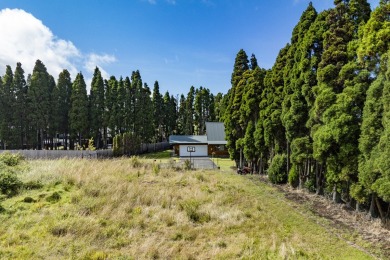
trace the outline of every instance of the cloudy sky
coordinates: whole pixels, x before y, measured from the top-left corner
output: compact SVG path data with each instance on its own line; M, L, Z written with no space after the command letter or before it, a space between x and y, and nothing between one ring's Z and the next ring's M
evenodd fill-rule
M225 94L230 87L230 79L236 54L242 47L250 55L255 54L261 67L270 68L274 63L277 53L290 39L292 30L310 0L283 0L277 1L255 0L116 0L109 1L99 0L70 0L64 1L42 0L0 0L0 75L4 74L6 65L10 65L14 69L17 62L21 62L26 74L31 73L36 60L41 59L55 79L63 69L68 69L73 79L80 70L89 83L96 65L101 69L105 78L111 76L122 77L130 76L132 71L139 70L144 81L152 88L155 80L159 81L161 92L168 91L172 94L186 94L190 86L209 88L214 93L221 92ZM318 12L333 6L333 0L312 0L313 4ZM378 5L379 0L370 0L372 8Z

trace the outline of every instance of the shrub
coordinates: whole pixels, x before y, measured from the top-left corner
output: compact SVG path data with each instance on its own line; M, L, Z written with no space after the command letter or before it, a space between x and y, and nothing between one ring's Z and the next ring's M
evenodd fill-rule
M159 164L155 164L154 162L153 167L153 173L157 175L159 174L160 170L160 165Z
M275 155L272 161L268 170L268 176L271 182L275 184L279 184L286 183L287 181L287 174L286 170L287 166L287 156L284 154L278 154L276 155Z
M61 198L60 194L57 192L53 192L53 194L46 198L46 201L51 202L56 202L60 200Z
M0 162L4 163L6 165L11 167L16 166L20 164L20 162L24 160L24 157L20 154L12 154L9 152L5 152L0 154Z
M39 181L29 181L23 184L24 189L29 190L34 190L39 189L43 187L43 184Z
M132 156L130 159L130 163L133 169L134 168L138 168L142 166L142 162L140 160L137 156Z
M8 196L12 196L18 193L19 189L22 188L23 184L18 178L16 174L16 173L9 169L1 169L0 172L0 192Z
M185 170L190 170L191 168L191 163L192 165L191 160L186 159L184 162L184 166Z
M296 168L296 166L292 166L290 170L288 176L288 182L291 186L295 188L298 187L299 183L299 176L298 172Z
M37 202L31 197L25 197L23 201L23 202L28 203L32 203Z
M181 203L180 204L180 208L185 211L190 220L197 223L203 223L208 222L212 219L211 218L210 214L204 212L200 212L199 210L200 204L201 203L195 200L188 200Z

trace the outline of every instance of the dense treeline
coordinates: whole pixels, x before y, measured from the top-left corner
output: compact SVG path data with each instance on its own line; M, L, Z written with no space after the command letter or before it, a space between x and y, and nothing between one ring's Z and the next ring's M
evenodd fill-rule
M102 77L100 70L96 68L94 72L89 93L82 73L78 73L73 82L68 71L64 69L59 75L57 81L48 72L45 65L38 59L32 73L25 78L21 63L17 63L14 73L10 66L6 66L5 76L0 77L0 139L1 149L73 149L86 148L93 138L95 148L107 148L114 136L126 134L132 142L143 143L151 143L166 140L170 134L204 134L205 128L205 121L214 121L218 119L215 103L222 99L222 93L214 97L208 88L197 88L191 87L187 96L181 95L179 103L177 99L167 91L163 96L160 92L158 81L154 82L153 91L143 82L139 71L133 71L130 77L116 79L113 75L107 80Z
M389 61L390 48L390 1L381 0L378 7L372 12L366 0L334 0L334 8L317 13L311 2L303 13L298 23L293 30L291 40L280 52L272 69L266 70L260 68L253 54L250 60L244 50L240 50L237 54L231 80L232 87L221 103L223 111L229 150L231 156L241 168L245 163L260 173L268 173L270 179L276 183L290 183L293 187L306 188L318 194L330 194L335 202L343 201L352 206L369 209L371 216L388 219L390 214L390 69Z

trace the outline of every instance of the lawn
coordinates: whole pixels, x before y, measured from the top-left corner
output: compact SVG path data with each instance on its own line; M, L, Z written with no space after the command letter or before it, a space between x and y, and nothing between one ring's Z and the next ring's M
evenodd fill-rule
M313 217L307 218L307 210L286 200L276 189L230 172L220 171L186 171L175 168L161 168L157 162L151 162L136 158L109 160L40 160L26 162L18 176L29 188L10 198L4 198L1 204L3 209L0 215L0 259L208 259L371 259L371 256L357 249L335 235L325 220ZM369 249L371 245L364 245Z

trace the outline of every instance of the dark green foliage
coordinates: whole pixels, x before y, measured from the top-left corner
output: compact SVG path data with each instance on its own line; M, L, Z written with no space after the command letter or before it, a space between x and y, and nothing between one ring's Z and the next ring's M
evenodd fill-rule
M137 154L140 148L141 144L141 140L138 136L133 133L126 132L126 133L116 135L113 139L113 152L114 156L132 155Z
M39 60L37 60L34 67L27 95L29 103L29 111L31 111L28 118L31 123L32 132L38 133L33 137L33 147L39 149L43 149L44 145L44 141L49 127L49 123L50 115L52 111L52 89L52 78L49 74L44 64Z
M0 171L0 192L5 195L8 196L12 196L18 193L18 192L22 187L22 183L17 176L16 172L9 168L1 168Z
M69 112L70 130L73 138L78 139L78 143L81 148L83 145L82 139L88 139L89 122L88 109L88 99L87 95L86 86L83 75L80 73L78 73L75 80L72 85L71 102L71 106Z
M1 115L0 128L0 136L2 143L3 149L11 148L12 150L12 145L14 141L15 133L12 128L14 121L14 116L15 98L13 86L12 81L13 83L13 74L12 70L10 66L6 66L6 72L2 79L2 82L0 92L0 111Z
M46 201L49 202L54 203L59 201L60 199L61 201L61 195L57 192L53 192L50 196L46 197Z
M23 148L27 141L28 124L27 117L27 86L26 81L24 75L24 71L21 66L21 63L17 63L17 67L16 67L12 83L14 92L15 100L13 106L13 129L12 127L13 132L12 136L13 144L13 148L17 149Z
M68 147L68 135L70 131L69 120L69 114L71 103L72 82L71 79L70 74L67 70L63 70L59 75L56 88L55 86L52 96L53 102L53 126L56 133L61 134L65 138L64 147L65 151Z
M100 142L103 138L102 134L104 123L105 99L104 86L104 82L100 70L96 66L92 79L90 95L89 95L91 128L92 135L94 138L96 148L100 148L104 145Z
M155 138L153 138L157 141L162 141L163 137L163 117L161 117L161 112L163 109L163 97L160 92L159 85L158 81L155 81L153 89L152 99L153 109L153 122L155 130Z
M23 200L23 202L28 203L33 203L37 201L35 200L31 197L25 197Z
M1 163L7 166L11 167L19 165L23 160L24 162L24 157L20 154L13 154L9 152L4 152L0 154L0 163Z
M210 221L211 219L211 217L209 213L205 212L202 212L199 210L200 204L201 203L195 200L186 200L179 204L181 209L181 210L185 211L187 215L190 220L196 223L205 223Z
M282 184L287 182L288 176L287 171L286 173L287 162L287 158L286 154L276 154L273 159L269 167L268 172L268 176L270 181L275 184Z

